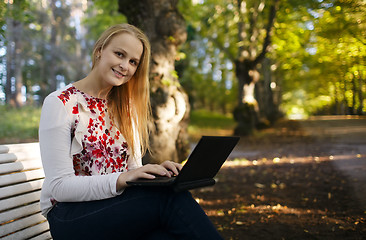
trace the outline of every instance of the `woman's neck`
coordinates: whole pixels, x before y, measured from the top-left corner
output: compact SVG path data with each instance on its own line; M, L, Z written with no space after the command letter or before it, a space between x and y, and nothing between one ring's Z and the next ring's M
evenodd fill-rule
M111 87L107 87L102 85L100 81L97 80L96 76L94 76L91 72L88 76L72 84L76 87L76 88L85 93L91 96L103 99L106 99L108 94L111 89Z

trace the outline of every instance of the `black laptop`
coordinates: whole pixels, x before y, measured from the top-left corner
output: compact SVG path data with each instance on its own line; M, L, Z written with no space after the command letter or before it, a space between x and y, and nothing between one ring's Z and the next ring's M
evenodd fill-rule
M215 184L214 178L217 173L240 139L239 137L207 136L202 136L202 137L190 155L186 163L183 167L178 175L174 177L157 177L154 179L140 179L133 181L128 181L127 184L133 186L167 186L171 187L176 191L186 190L213 185Z

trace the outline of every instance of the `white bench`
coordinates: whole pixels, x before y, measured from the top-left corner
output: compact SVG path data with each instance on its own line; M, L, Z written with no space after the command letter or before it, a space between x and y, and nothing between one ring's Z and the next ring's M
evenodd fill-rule
M42 167L38 142L23 144L0 145L0 240L10 239L14 240L21 239L51 239L48 222L40 213L40 192L44 177L44 173Z

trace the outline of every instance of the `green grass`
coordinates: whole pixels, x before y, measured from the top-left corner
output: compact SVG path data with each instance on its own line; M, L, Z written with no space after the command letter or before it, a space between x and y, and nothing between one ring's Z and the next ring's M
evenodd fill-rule
M236 124L232 116L220 114L221 113L215 113L204 110L196 110L191 112L190 121L188 128L188 132L192 140L197 140L203 135L231 135Z
M16 143L36 141L38 140L38 127L40 118L41 108L26 106L19 109L13 108L6 106L0 106L0 143Z
M38 128L41 110L41 107L32 107L28 106L18 109L12 108L5 106L0 106L0 143L16 143L38 141ZM198 139L203 135L230 135L235 126L235 122L232 117L217 113L213 113L205 110L197 110L191 112L190 125L189 123L188 132L192 140Z

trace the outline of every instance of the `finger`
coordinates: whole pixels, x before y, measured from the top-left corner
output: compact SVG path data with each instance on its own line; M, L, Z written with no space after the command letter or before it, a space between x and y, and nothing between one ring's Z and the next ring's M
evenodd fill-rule
M148 164L144 166L143 170L147 173L149 173L155 175L166 176L170 177L171 175L169 171L164 167L157 164Z
M170 161L167 161L162 164L166 169L167 169L171 171L174 175L178 175L180 170L181 170L182 166L178 163Z

